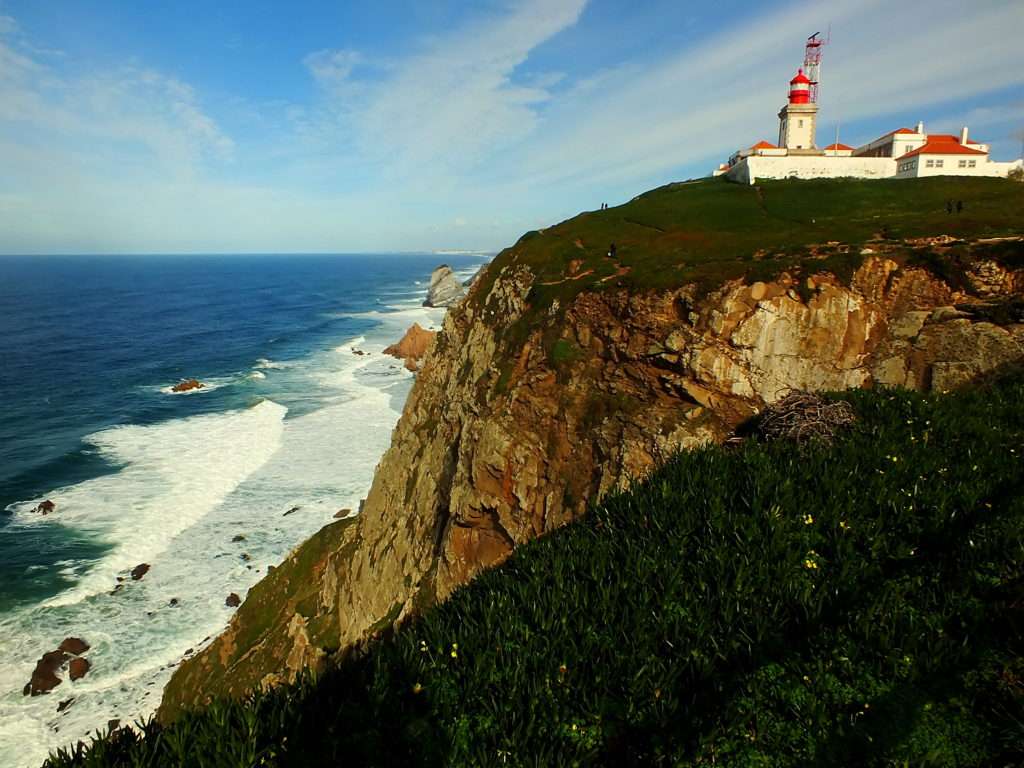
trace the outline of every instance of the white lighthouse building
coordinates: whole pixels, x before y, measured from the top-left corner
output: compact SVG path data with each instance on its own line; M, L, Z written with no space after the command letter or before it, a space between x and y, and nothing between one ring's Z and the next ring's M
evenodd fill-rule
M1000 162L990 159L988 145L969 138L968 127L963 127L959 135L926 133L922 122L915 129L899 128L857 148L835 142L819 150L815 144L819 63L823 41L814 34L807 42L804 65L790 81L787 104L778 112L779 126L777 145L764 140L737 151L713 173L737 182L753 184L759 179L816 178L911 178L936 175L954 175L1006 177L1012 169L1024 167L1024 159Z

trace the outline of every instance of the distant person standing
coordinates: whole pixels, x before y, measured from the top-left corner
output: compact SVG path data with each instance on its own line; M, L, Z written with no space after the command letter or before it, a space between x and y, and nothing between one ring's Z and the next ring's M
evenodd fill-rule
M947 212L947 214L951 214L953 210L953 204L952 200L947 200L946 208Z
M956 210L959 215L962 212L963 208L963 204L962 200L958 200L956 204Z
M611 243L609 247L608 254L608 258L615 259L617 255L617 249L615 243Z

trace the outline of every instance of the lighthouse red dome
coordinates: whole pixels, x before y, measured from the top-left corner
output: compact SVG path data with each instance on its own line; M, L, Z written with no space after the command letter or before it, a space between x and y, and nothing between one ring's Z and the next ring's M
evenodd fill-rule
M801 68L797 74L790 82L789 103L794 104L805 104L810 102L810 90L811 82L804 74Z

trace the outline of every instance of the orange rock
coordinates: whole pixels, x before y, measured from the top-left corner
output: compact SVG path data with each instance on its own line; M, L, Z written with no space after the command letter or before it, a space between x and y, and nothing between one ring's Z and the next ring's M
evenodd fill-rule
M205 385L196 379L192 378L188 379L184 379L172 387L172 392L178 393L204 388Z
M72 681L74 681L84 677L89 670L91 666L90 662L84 658L75 658L70 661L69 668L69 676Z
M384 353L405 361L405 367L412 371L418 370L420 361L426 353L436 336L436 332L423 329L418 323L414 323L399 342L386 348Z

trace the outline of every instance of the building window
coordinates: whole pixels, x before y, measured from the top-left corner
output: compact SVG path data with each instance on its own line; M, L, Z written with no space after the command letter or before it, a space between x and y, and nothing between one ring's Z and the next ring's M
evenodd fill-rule
M935 168L939 168L943 167L944 163L944 159L938 159L936 160L935 161Z
M970 160L968 165L971 169L972 168L976 167L976 160Z
M965 160L959 160L958 162L958 166L959 168L963 168L967 167L967 161Z
M803 119L798 119L798 127L801 128L803 127L803 123L804 123Z
M935 160L931 159L927 159L926 162L926 167L930 168L935 166Z

